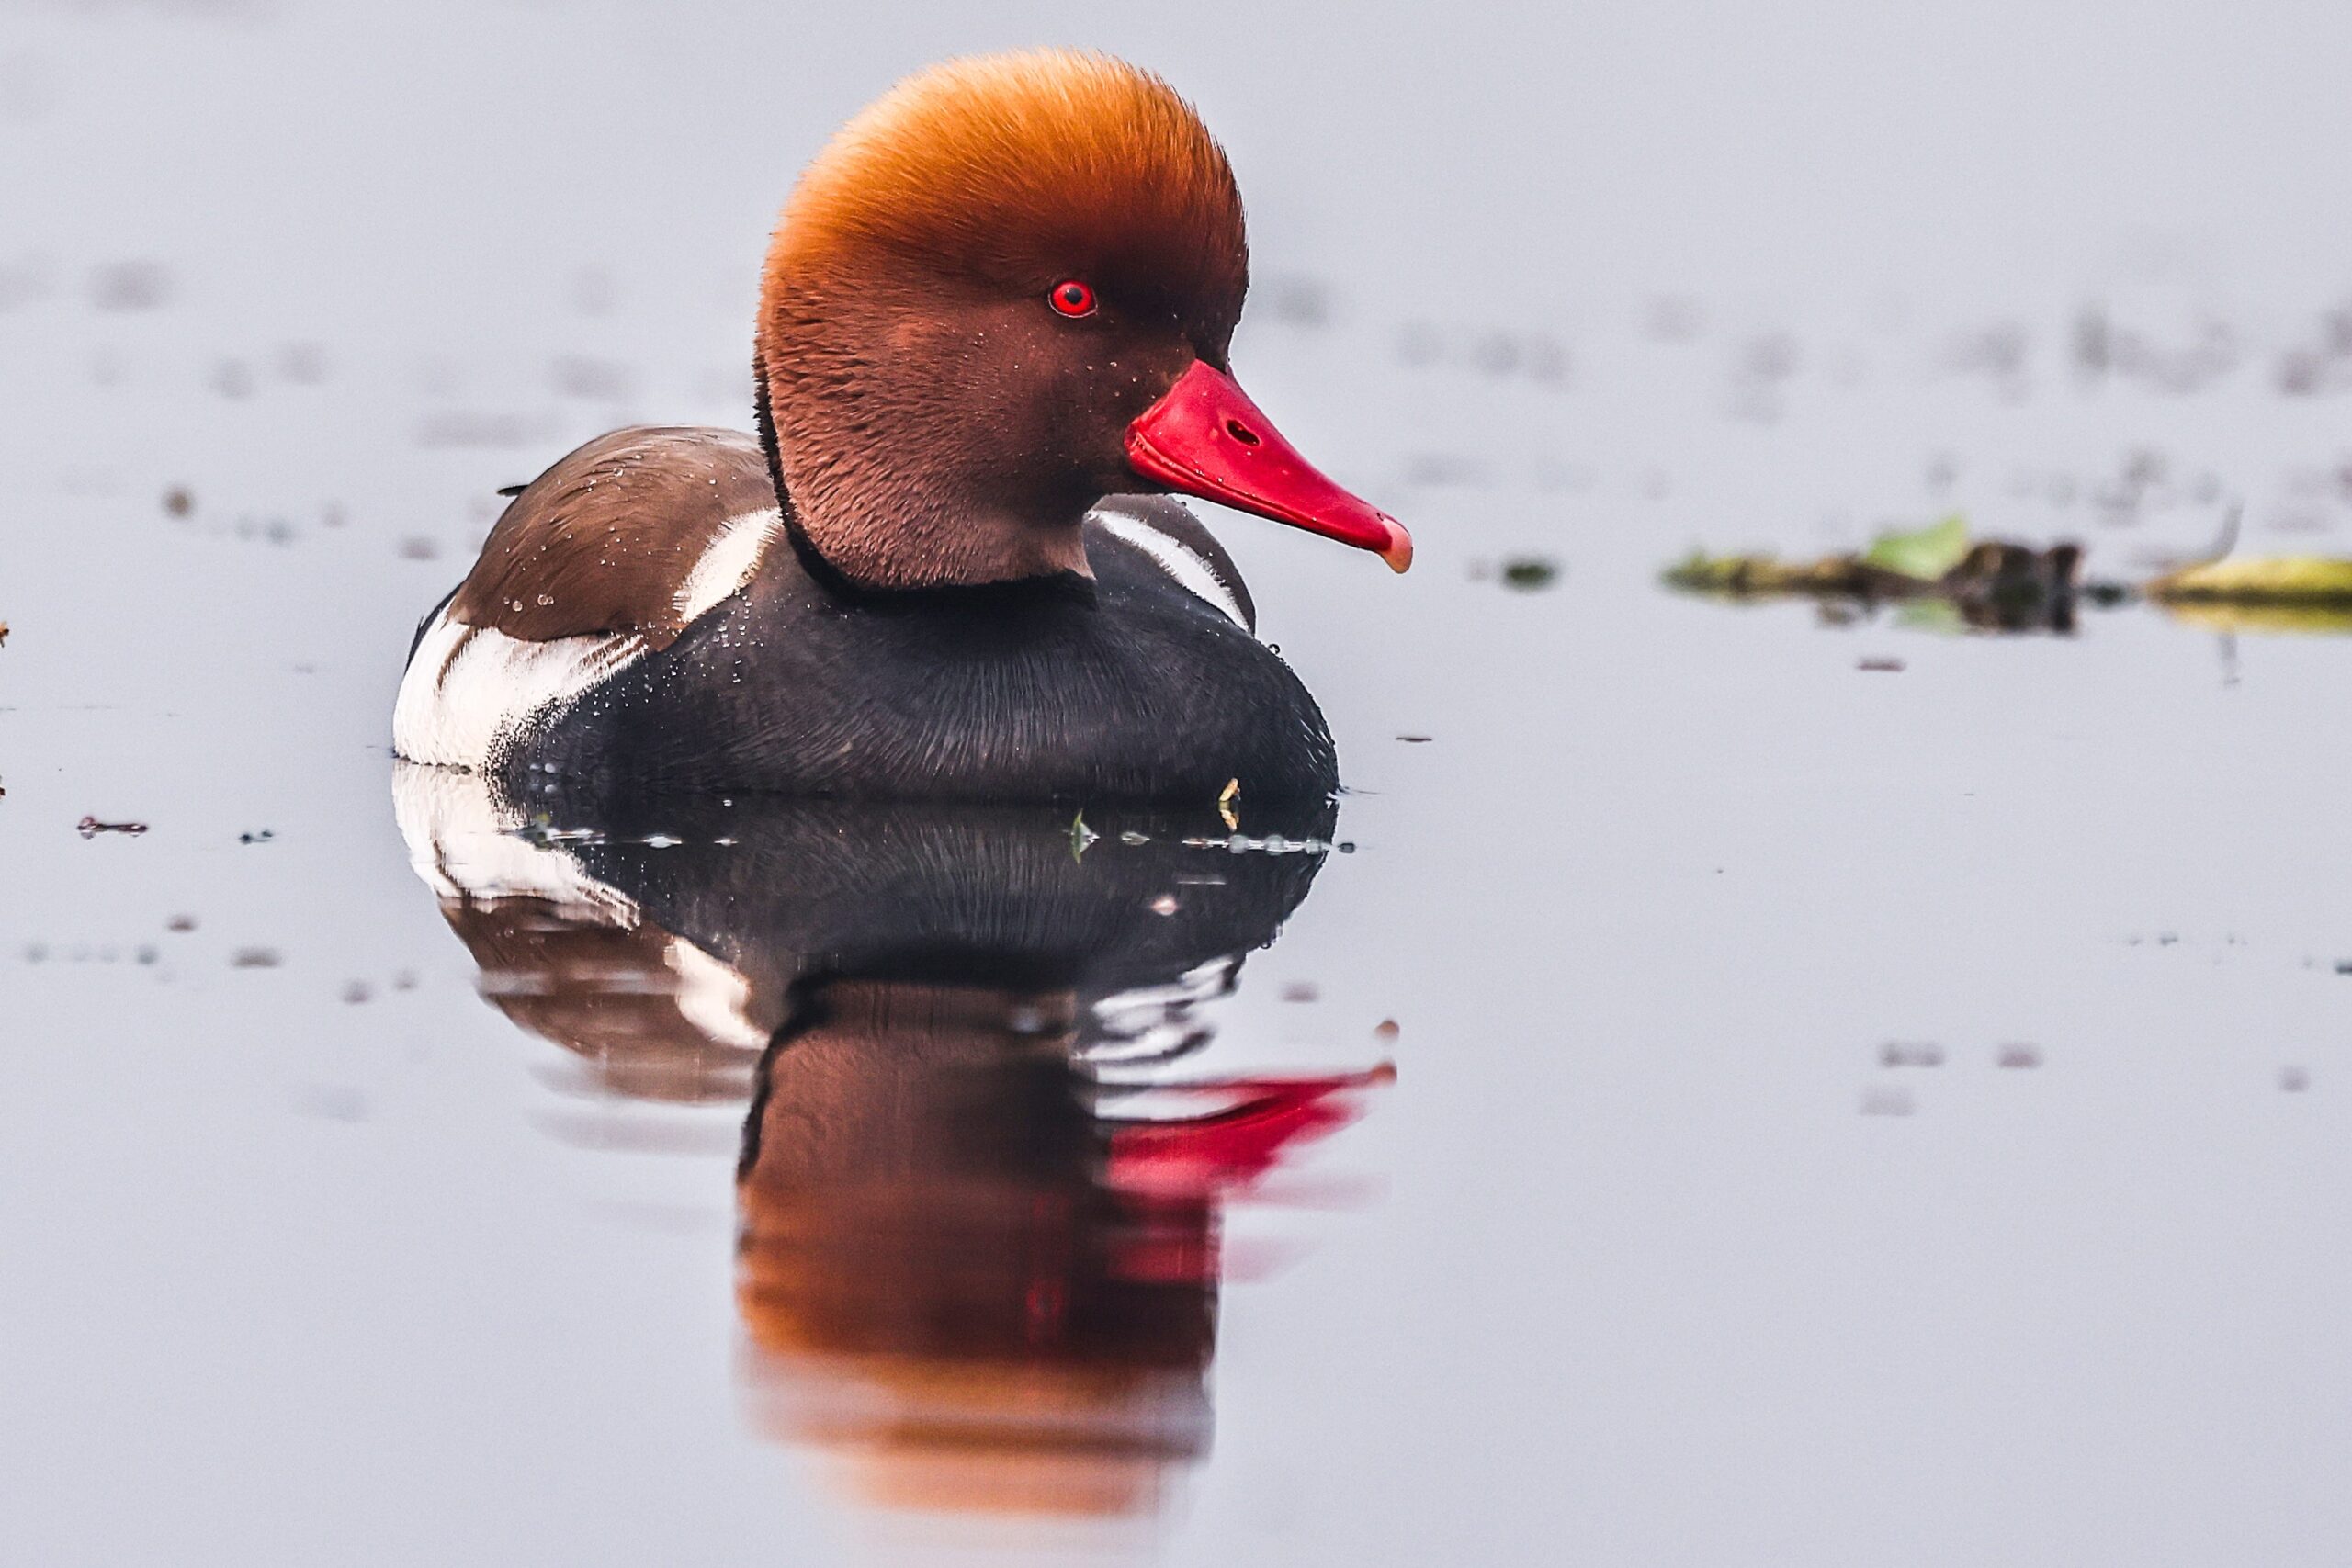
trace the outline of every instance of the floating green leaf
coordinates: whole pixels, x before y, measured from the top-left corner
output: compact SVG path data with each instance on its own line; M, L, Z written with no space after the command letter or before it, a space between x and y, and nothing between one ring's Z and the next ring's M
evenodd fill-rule
M1963 517L1954 513L1929 526L1909 532L1882 532L1860 558L1861 564L1925 581L1939 581L1967 556L1970 548L1969 530Z

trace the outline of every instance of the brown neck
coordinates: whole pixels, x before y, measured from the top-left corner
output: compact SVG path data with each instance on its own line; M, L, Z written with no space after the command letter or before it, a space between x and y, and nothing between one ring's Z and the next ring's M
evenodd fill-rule
M1068 573L1091 576L1081 535L1084 516L1097 495L1025 491L1006 482L1004 455L970 449L954 438L965 423L927 405L924 397L874 390L869 366L812 364L810 355L763 349L757 355L763 435L784 510L810 550L854 586L888 590L979 585Z

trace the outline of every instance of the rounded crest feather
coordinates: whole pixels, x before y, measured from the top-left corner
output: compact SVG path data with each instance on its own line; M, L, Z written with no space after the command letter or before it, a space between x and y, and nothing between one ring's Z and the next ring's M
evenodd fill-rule
M1165 310L1222 340L1237 321L1248 277L1241 197L1224 152L1191 107L1160 77L1102 54L1053 51L991 55L948 62L905 79L846 125L805 172L786 208L768 259L766 287L786 291L879 246L940 271L999 286L1044 289L1077 273L1139 309Z

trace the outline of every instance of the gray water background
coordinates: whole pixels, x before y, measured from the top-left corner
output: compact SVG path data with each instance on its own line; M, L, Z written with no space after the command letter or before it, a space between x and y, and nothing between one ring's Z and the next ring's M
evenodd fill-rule
M730 1269L732 1119L582 1100L548 1047L484 1007L390 818L387 722L408 628L459 573L505 485L594 432L635 419L746 423L746 327L763 236L795 170L835 124L903 71L955 51L1038 42L1101 44L1170 74L1229 143L1250 200L1261 290L1235 353L1245 384L1304 449L1413 525L1422 558L1410 577L1246 518L1219 518L1278 641L1328 708L1351 783L1342 857L1221 1015L1222 1049L1360 1066L1393 1018L1399 1081L1310 1168L1375 1200L1248 1219L1289 1262L1227 1292L1213 1455L1131 1539L1064 1545L1175 1563L2338 1563L2349 1548L2346 893L2341 641L2211 636L2141 611L2096 616L2073 638L1958 638L1666 597L1651 573L1694 542L1815 552L1958 509L1986 531L2084 539L2108 576L2204 543L2241 501L2249 550L2343 549L2352 402L2334 391L2326 315L2352 296L2352 14L2327 5L1329 6L6 4L0 26L0 1561L38 1563L834 1562L902 1551L1034 1562L1047 1547L995 1525L871 1517L744 1418ZM1514 595L1480 572L1529 551L1564 565L1549 592ZM144 838L78 838L83 814L148 821ZM1882 1066L1890 1041L1939 1045L1939 1068ZM2138 346L2098 369L2086 321Z

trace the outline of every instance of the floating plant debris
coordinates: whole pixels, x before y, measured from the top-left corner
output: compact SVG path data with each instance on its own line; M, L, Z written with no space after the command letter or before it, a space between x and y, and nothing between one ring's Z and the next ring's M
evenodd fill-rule
M2352 559L2314 557L2214 558L2177 569L2152 581L2141 591L2177 618L2218 631L2339 634L2352 631Z
M1714 557L1697 550L1662 574L1667 585L1685 592L1730 598L1809 597L1827 601L1941 603L1956 610L1963 626L1996 630L2071 629L2074 600L2086 590L2076 580L2081 547L2064 541L2045 549L2006 540L1971 540L1964 520L1955 514L1917 531L1883 533L1863 552L1791 564L1770 555Z
M1508 558L1500 564L1499 578L1506 587L1521 592L1535 592L1551 586L1559 576L1559 568L1554 560L1540 555Z
M1696 550L1661 574L1666 585L1684 592L1734 599L1806 597L1821 602L1824 615L1850 625L1854 609L1897 603L1905 624L1930 629L2071 630L2075 603L2109 607L2145 599L2177 619L2218 632L2352 634L2352 558L2305 556L2233 558L2239 514L2233 511L2210 553L2137 584L2079 579L2080 547L2065 541L2042 549L2011 541L1971 539L1964 520L1955 514L1917 531L1883 533L1863 552L1791 563L1768 554L1718 557Z
M77 824L77 832L85 840L92 839L101 834L117 834L134 837L145 834L150 829L144 822L130 821L108 822L85 815Z
M2211 600L2162 600L2157 605L2169 618L2183 625L2218 634L2331 636L2352 635L2352 604L2310 604L2243 603Z

